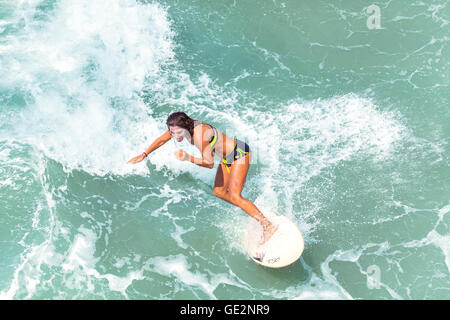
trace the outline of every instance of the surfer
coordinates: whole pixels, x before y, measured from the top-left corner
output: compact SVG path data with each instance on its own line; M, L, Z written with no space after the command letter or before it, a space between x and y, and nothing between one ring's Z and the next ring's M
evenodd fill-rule
M236 138L232 139L212 126L203 122L192 119L182 111L170 114L166 122L168 129L159 137L141 154L130 159L127 163L135 164L142 161L152 152L163 145L172 138L180 142L185 138L199 149L203 158L196 158L182 150L175 150L175 157L181 161L189 161L200 166L212 169L214 166L213 152L221 158L222 162L218 167L215 179L213 194L217 197L239 207L263 226L263 234L261 245L265 243L273 234L278 229L262 213L252 202L240 195L245 182L249 168L251 153L249 146L244 142Z

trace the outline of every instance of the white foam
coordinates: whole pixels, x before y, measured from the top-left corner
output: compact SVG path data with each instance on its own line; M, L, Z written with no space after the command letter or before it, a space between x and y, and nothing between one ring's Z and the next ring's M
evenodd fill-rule
M0 160L5 161L6 161L10 158L10 154L11 150L8 148L6 148L0 151Z
M5 186L9 186L14 187L15 185L13 181L13 179L12 181L9 177L8 179L1 181L0 180L0 185Z
M450 203L438 209L420 209L412 208L404 206L406 212L425 211L433 212L437 212L438 218L435 224L433 229L423 238L419 240L414 240L406 242L401 245L406 248L419 248L424 247L429 245L433 245L441 249L443 254L445 258L445 262L448 270L450 272L450 235L443 235L435 230L444 219L445 215L450 211Z
M247 251L244 245L245 227L249 222L249 217L242 209L235 207L237 208L233 208L233 212L229 212L226 219L218 219L215 225L221 229L221 234L225 241L226 247L229 251L235 250L247 256ZM255 221L256 225L258 223Z
M26 31L7 41L9 50L4 48L1 60L3 68L2 86L12 88L16 86L24 88L29 95L28 107L19 115L11 137L31 144L52 158L71 168L80 168L97 174L135 172L146 172L145 166L126 166L125 162L148 146L148 136L155 138L161 134L162 125L149 118L144 104L138 94L147 80L157 76L160 66L173 58L172 33L165 9L157 4L141 4L131 0L125 0L118 2L81 0L76 2L63 0L56 5L46 21L33 21L33 3L27 3L26 14Z
M40 265L48 260L48 258L53 256L54 248L47 240L41 244L29 247L25 251L21 256L21 262L15 269L10 287L0 292L0 300L11 300L19 293L26 292L25 300L31 298L40 282Z
M21 237L17 244L22 247L22 252L19 257L19 263L15 266L10 286L6 289L0 292L0 299L14 299L16 296L28 298L32 297L38 286L41 285L41 264L51 265L60 261L60 256L56 253L52 241L54 220L52 213L54 201L45 184L44 167L44 163L41 157L17 157L8 152L9 158L0 158L0 169L5 165L10 168L13 168L11 179L19 183L17 185L6 183L0 185L6 187L25 192L30 190L22 185L31 186L33 190L40 183L42 186L39 196L29 198L35 201L31 206L34 211L30 211L28 216L20 223L21 226L14 229L15 237ZM23 145L15 143L11 141L8 141L0 147L2 148L13 151L20 155L27 149ZM20 174L29 172L31 173L24 175ZM10 181L9 177L6 182Z
M413 240L402 244L406 248L418 248L430 245L431 244L441 249L444 255L446 265L450 273L450 235L440 235L437 231L433 229L423 238L419 240Z
M438 224L442 221L443 221L445 215L449 212L450 212L450 204L447 205L439 209L438 212L439 219L436 224L436 225Z
M378 244L370 243L360 247L347 250L338 250L329 255L325 261L321 265L321 270L324 280L329 284L333 284L337 287L339 287L341 292L346 296L351 297L351 296L340 284L335 273L333 273L329 265L333 261L340 261L349 262L355 264L359 269L362 275L368 275L367 271L362 267L359 261L364 251L365 251L374 247L379 247L377 251L372 254L377 256L381 256L383 252L387 251L390 247L388 242ZM385 283L380 279L379 285L383 288L390 294L392 298L397 299L404 299L397 292Z
M66 271L75 269L76 266L81 266L86 269L93 269L98 260L99 259L94 258L95 248L96 235L92 230L81 227L78 229L79 233L75 238L69 252L68 256L64 264L62 264L62 268Z
M322 279L318 276L316 274L312 274L312 277L309 279L308 284L293 288L290 290L295 291L289 296L294 300L347 300L354 298L340 286L335 283L330 283ZM296 290L297 294L294 294ZM298 296L298 291L300 293Z
M171 235L173 239L177 242L178 246L184 249L188 249L188 245L182 240L182 236L187 233L195 230L194 226L187 229L182 228L182 227L175 223L174 222L175 227L175 231L172 232Z
M97 238L96 234L93 231L82 226L78 229L78 233L75 238L69 250L69 253L65 260L61 265L63 269L68 275L66 285L71 288L78 288L81 283L86 286L89 291L94 291L94 281L97 279L105 279L108 281L109 289L113 291L119 291L127 298L126 290L132 282L143 278L143 274L142 270L138 270L130 271L126 276L122 277L111 274L102 274L96 270L96 265L99 259L95 257L95 245Z
M195 286L199 287L212 298L215 298L213 293L215 286L210 283L203 274L196 273L189 271L189 264L185 256L181 255L175 255L177 256L161 257L154 258L149 261L154 267L152 270L166 276L172 276L176 278L184 284L191 286Z
M251 291L251 287L235 275L230 269L228 273L212 273L208 270L204 270L204 273L191 271L192 267L184 255L179 254L165 257L158 257L150 259L147 263L147 269L165 276L177 278L175 279L186 287L196 287L200 289L212 299L216 299L214 292L220 284L225 284ZM176 292L172 292L170 297L173 297Z
M445 257L445 262L447 266L447 268L450 274L450 235L442 235L437 232L433 229L427 236L430 242L441 249Z

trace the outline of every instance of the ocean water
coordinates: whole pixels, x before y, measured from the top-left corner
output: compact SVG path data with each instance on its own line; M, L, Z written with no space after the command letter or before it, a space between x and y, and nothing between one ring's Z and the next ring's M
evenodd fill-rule
M0 0L0 299L450 299L450 144L450 4L449 0L411 1L352 1L174 0L148 1L122 0ZM167 115L181 110L249 143L254 155L242 195L256 204L263 212L279 212L295 221L306 238L303 257L289 267L269 270L254 263L247 256L241 242L250 219L243 210L213 196L212 190L219 159L212 170L174 159L173 152L180 146L170 141L136 166L125 162L142 151L164 131ZM200 154L184 145L195 157Z

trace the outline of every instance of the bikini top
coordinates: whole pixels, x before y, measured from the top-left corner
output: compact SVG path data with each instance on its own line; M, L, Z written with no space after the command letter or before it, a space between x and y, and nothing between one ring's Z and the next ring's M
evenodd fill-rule
M210 126L214 131L214 135L211 138L209 142L210 145L213 150L214 148L214 146L217 141L218 137L218 133L216 128L208 124L206 125Z
M218 137L218 134L217 129L211 126L211 127L214 131L214 135L210 140L209 142L212 149L214 149L214 146L217 141Z

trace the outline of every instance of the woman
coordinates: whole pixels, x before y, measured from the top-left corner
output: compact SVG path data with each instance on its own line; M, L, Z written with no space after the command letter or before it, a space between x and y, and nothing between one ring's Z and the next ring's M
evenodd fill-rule
M273 234L277 228L268 220L265 217L253 203L241 196L241 192L243 188L249 168L251 153L249 146L244 142L237 139L232 139L210 125L190 118L190 117L183 112L175 112L170 115L166 122L168 130L153 142L142 154L135 157L127 162L134 164L140 162L152 152L173 138L180 142L185 138L199 149L203 158L196 158L182 150L175 151L175 156L178 160L185 161L189 161L200 166L212 169L214 165L213 151L221 158L223 163L219 164L215 179L214 195L230 203L239 207L261 224L263 228L263 235L262 244L266 242Z

